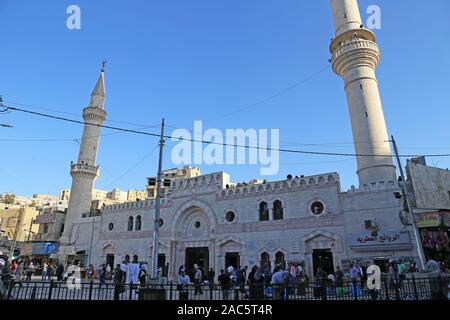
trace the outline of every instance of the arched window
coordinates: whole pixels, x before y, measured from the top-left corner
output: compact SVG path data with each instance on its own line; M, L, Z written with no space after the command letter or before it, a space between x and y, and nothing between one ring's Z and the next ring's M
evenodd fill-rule
M264 269L266 267L270 267L270 261L269 254L267 252L263 252L261 255L261 259L260 264L262 269Z
M276 220L282 220L283 218L283 211L282 202L279 200L277 200L273 202L273 219Z
M132 231L133 229L133 217L129 217L128 222L128 231Z
M265 202L261 202L259 205L259 221L268 221L269 219L269 213L268 204Z
M142 222L141 221L141 217L139 214L136 218L135 226L135 230L138 231L142 230L141 229Z
M284 254L284 253L280 251L275 254L275 261L276 265L283 266L285 265Z

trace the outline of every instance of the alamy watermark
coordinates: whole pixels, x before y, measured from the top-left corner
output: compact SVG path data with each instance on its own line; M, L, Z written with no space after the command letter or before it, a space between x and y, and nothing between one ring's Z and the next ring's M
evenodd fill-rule
M81 269L79 266L75 265L69 265L66 271L68 275L66 282L67 286L69 290L77 289L77 290L81 289Z
M66 12L69 15L66 21L66 25L69 30L80 30L81 28L81 10L79 6L77 5L71 5L67 7Z
M171 154L171 160L176 165L221 165L225 164L230 165L236 164L243 165L260 165L260 174L267 176L277 175L279 168L279 129L255 129L251 128L246 130L242 129L226 129L224 134L220 129L210 128L203 132L203 125L202 121L194 121L194 129L193 133L186 129L177 129L172 132L170 140L178 142L172 149Z
M367 272L366 270L368 276L367 281L367 286L368 290L381 290L381 270L379 266L375 265L371 265L367 268Z
M381 10L380 6L376 5L371 5L367 8L366 12L369 16L366 22L367 28L373 30L377 29L381 29Z

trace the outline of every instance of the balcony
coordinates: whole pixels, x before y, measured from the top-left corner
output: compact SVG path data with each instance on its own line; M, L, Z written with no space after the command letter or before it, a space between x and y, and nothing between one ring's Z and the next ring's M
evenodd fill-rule
M93 178L97 177L99 174L99 166L93 166L86 164L80 164L76 163L78 164L71 164L71 173L72 177L77 176L83 176Z

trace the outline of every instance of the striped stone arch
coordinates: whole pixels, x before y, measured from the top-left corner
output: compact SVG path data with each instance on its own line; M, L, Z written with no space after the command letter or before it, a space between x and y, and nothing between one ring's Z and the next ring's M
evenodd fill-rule
M107 254L115 254L116 252L116 246L113 242L109 241L102 245L102 252L104 255ZM110 248L112 250L107 250Z
M158 249L159 247L159 253L168 253L169 248L169 244L167 242L159 240L159 244ZM153 243L151 243L147 246L147 251L148 249L151 254L153 247Z
M214 210L211 205L204 201L197 199L192 199L187 201L181 205L177 208L169 223L170 227L170 231L172 235L177 238L176 232L178 231L180 226L188 215L196 210L200 211L203 215L208 221L209 226L213 229L218 223L218 219L216 214Z

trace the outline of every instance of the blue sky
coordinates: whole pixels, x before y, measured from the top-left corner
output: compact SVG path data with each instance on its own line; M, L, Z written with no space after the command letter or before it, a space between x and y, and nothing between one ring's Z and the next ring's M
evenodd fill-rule
M104 123L130 128L157 125L164 116L169 125L193 130L193 121L213 119L265 99L322 70L327 69L309 81L275 98L241 112L207 122L203 127L224 130L230 128L279 128L281 143L289 142L291 148L316 151L353 152L351 129L342 81L330 70L328 44L334 33L328 1L272 0L161 0L97 1L58 0L46 1L0 0L0 93L5 100L66 112L68 117L80 119L82 108L87 105L103 59L107 58L106 81L108 118L137 124ZM382 29L375 31L383 57L377 73L389 133L395 135L402 153L450 153L448 122L450 115L450 25L448 0L430 0L425 7L422 1L370 1L360 0L363 21L367 19L366 8L373 3L382 9ZM14 112L0 117L0 122L14 125L12 129L0 128L0 191L28 195L35 193L56 193L62 188L70 187L69 163L78 156L78 143L70 140L81 138L81 126ZM127 134L112 134L101 138L98 160L102 174L96 182L96 188L144 188L145 177L155 174L157 167L157 151L145 158L156 146L156 138ZM338 171L344 189L357 182L356 160L352 158L281 154L279 175L267 179L282 179L288 174L307 175ZM227 171L237 183L259 177L259 166L230 165L226 166L201 166L202 172ZM68 30L66 9L71 3L81 7L81 30ZM450 167L450 158L429 159L429 164L445 168ZM68 141L7 141L3 139L68 139ZM169 144L165 154L164 168L172 168ZM158 128L147 128L148 132L158 132Z

